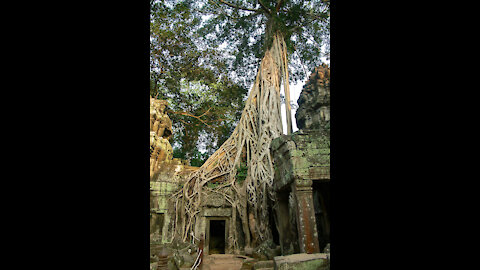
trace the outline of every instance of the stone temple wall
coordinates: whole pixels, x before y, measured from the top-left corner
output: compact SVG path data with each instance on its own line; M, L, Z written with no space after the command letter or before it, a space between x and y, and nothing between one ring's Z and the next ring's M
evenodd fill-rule
M188 162L180 159L174 158L172 148L170 141L173 135L172 123L166 112L168 104L165 100L159 100L151 97L150 102L150 233L152 242L164 242L171 238L171 218L168 213L168 209L170 205L168 198L173 192L177 191L187 176L198 168L189 166Z
M282 255L288 255L296 253L319 253L324 250L329 242L329 220L328 216L329 208L330 156L330 73L328 66L322 65L315 69L301 92L298 102L299 106L296 113L298 131L289 135L283 135L273 140L269 148L274 159L275 174L273 188L277 198L273 208L278 232Z
M190 166L188 161L173 158L173 151L170 143L173 133L171 120L166 113L168 104L166 101L151 98L150 107L150 203L150 229L151 249L163 244L166 244L172 241L174 233L173 226L175 215L173 208L173 203L168 199L172 194L180 189L190 174L199 169L199 167ZM226 202L225 197L211 191L207 185L203 190L203 199L201 205L201 210L195 224L195 239L204 238L205 242L204 254L208 254L211 252L209 243L213 240L219 240L210 238L210 226L212 221L223 221L225 228L224 245L223 253L234 253L233 246L232 236L238 228L238 224L231 222L232 210L230 203Z

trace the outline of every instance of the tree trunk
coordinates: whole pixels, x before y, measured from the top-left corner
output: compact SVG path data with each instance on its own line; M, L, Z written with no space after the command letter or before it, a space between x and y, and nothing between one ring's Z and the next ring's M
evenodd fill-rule
M245 203L234 203L238 206L247 246L252 244L252 247L271 236L271 232L268 223L268 200L275 200L275 194L272 189L274 175L273 162L269 149L271 140L283 134L281 117L280 94L280 87L283 79L285 85L287 117L287 131L292 133L288 79L288 67L286 53L286 46L282 34L278 32L273 36L272 46L266 52L260 64L254 85L246 102L240 121L230 137L222 145L200 168L189 176L182 190L176 193L174 197L185 202L185 215L182 220L190 219L199 212L201 196L201 191L208 182L213 181L221 184L213 189L227 197L228 190L238 194L232 197L238 200L246 199ZM236 180L236 170L242 159L242 151L247 148L246 163L248 167L247 176L243 183L239 184ZM185 232L194 228L184 228Z

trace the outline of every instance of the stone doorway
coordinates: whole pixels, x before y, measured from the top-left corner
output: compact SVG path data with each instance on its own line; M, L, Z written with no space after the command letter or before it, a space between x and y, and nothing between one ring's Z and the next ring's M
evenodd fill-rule
M208 240L209 254L225 254L226 238L226 220L224 219L211 219L209 222L209 235Z
M317 233L319 244L320 250L323 251L326 246L330 241L330 220L329 216L330 212L330 182L315 180L312 185L313 191L313 200L314 204L315 216L317 228Z
M271 208L273 207L269 207L268 211L269 215L269 221L270 227L272 234L272 239L275 245L279 246L280 244L279 234L278 230L279 226L277 224L278 221L275 219L277 219L273 209Z

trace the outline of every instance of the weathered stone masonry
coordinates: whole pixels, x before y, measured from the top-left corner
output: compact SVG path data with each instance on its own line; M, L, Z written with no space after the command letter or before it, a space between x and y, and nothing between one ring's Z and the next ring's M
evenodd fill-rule
M268 191L274 193L276 199L271 212L278 235L278 241L282 255L301 253L321 253L329 242L329 193L330 171L330 107L329 68L321 65L312 74L305 86L298 101L299 105L296 117L297 125L301 130L289 135L281 135L271 141L270 154L274 161L274 177L272 187ZM150 173L151 211L151 248L172 242L175 231L175 218L174 201L168 199L186 183L186 179L200 168L187 165L186 161L174 158L169 140L173 136L171 122L166 113L167 102L151 99L151 169ZM224 238L224 253L237 253L244 251L235 249L234 239L235 233L242 236L244 229L237 216L236 223L232 204L226 198L234 198L233 194L223 194L213 188L214 182L211 188L208 184L203 187L198 216L194 223L195 240L189 244L196 244L202 234L205 240L204 253L211 254L215 245L209 245L212 241L210 228L214 221L217 226L221 220L223 228L220 238ZM242 249L246 243L245 237L238 237L236 244ZM184 217L180 216L177 225L185 222ZM214 241L220 241L217 236Z
M273 188L278 199L274 206L275 218L280 240L280 244L283 255L298 253L320 253L329 241L329 228L328 207L330 172L330 136L329 132L330 118L330 72L327 66L323 65L314 70L309 80L304 87L298 101L299 105L296 116L297 125L300 130L290 135L283 135L273 140L270 149L275 163L275 175Z
M166 242L172 238L171 233L171 215L168 211L171 206L168 197L174 192L178 190L179 186L184 180L185 177L198 168L190 166L187 162L173 157L173 153L171 145L169 141L173 136L172 123L166 112L168 104L165 100L160 100L152 98L150 100L150 234L152 242Z
M326 182L330 180L329 159L329 144L325 142L329 138L318 131L300 131L290 135L284 135L274 140L271 145L272 154L275 159L275 171L274 190L278 195L279 199L274 207L276 211L276 222L279 227L280 245L284 254L303 253L319 253L320 251L314 205L312 185L314 181ZM297 219L293 222L285 218L286 213L291 212ZM296 230L296 233L291 233L292 230Z

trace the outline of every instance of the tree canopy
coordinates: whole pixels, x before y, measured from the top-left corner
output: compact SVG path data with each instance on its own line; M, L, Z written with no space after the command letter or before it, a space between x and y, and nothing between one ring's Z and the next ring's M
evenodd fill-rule
M181 147L174 150L179 155L185 154L200 163L202 158L209 156L205 164L188 176L182 188L172 196L176 221L181 220L181 224L176 224L173 237L185 241L192 239L200 210L202 199L209 194L222 194L232 207L232 224L236 224L237 215L241 222L246 247L256 247L266 240L273 238L269 221L269 209L276 200L276 194L273 189L275 171L270 151L271 141L282 134L282 122L280 114L280 88L282 83L287 94L289 81L303 80L307 69L312 70L321 64L322 46L326 46L328 55L329 19L329 1L247 0L185 0L181 1L153 1L152 38L152 93L172 102L171 114L183 128L180 137ZM219 149L210 156L198 151L200 145L212 145L211 150ZM231 240L233 248L239 249L240 232L235 230ZM243 98L247 92L251 88L248 99L243 107ZM187 153L184 149L194 149Z
M310 1L290 0L151 0L151 27L150 42L151 84L150 91L152 96L168 100L170 104L169 114L174 124L174 148L176 156L188 159L201 156L201 152L207 151L207 156L212 153L229 137L241 115L246 95L254 80L259 63L270 44L273 32L280 31L283 35L287 47L290 78L291 82L303 80L308 70L312 70L321 64L321 57L329 55L330 1L318 0Z
M242 78L246 86L250 86L254 79L259 62L268 48L271 44L273 33L279 30L284 36L288 51L290 71L290 78L292 82L303 80L306 75L306 69L311 70L320 65L322 56L329 56L330 1L318 0L314 1L264 0L221 0L196 1L198 11L207 19L201 25L199 31L203 42L213 48L226 44L226 50L229 57L229 65L235 76ZM324 46L325 53L322 53L322 46Z
M216 148L228 138L240 116L247 89L229 79L226 72L226 65L216 49L202 47L194 42L198 37L197 30L201 21L195 14L188 1L151 1L150 34L150 94L154 97L167 100L169 104L168 113L173 122L174 135L173 144L175 157L187 159L192 159L192 165L197 166L201 165L208 155L213 153Z

